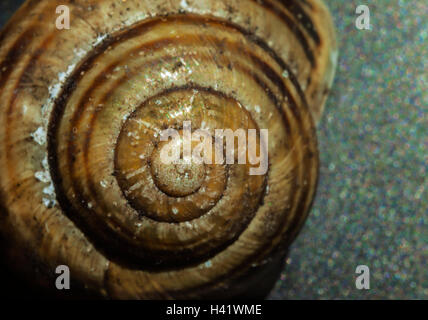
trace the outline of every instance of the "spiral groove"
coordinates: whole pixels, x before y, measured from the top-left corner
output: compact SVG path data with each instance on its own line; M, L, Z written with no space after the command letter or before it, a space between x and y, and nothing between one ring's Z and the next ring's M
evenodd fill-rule
M232 1L222 1L176 2L156 6L140 1L128 1L122 6L113 1L93 2L90 13L82 0L69 3L79 22L65 35L32 19L21 22L23 30L14 29L11 22L0 36L0 55L3 59L0 81L2 104L0 120L5 126L0 131L0 164L6 168L1 181L0 196L7 227L18 231L10 238L21 237L29 246L38 262L49 265L59 262L69 265L79 277L79 281L104 296L124 298L181 298L213 296L237 283L254 269L262 268L274 254L282 254L296 235L305 219L315 192L318 170L318 154L314 122L318 119L332 78L330 30L321 28L326 10L318 1L246 1L245 9ZM161 140L161 131L172 128L183 137L186 123L191 124L191 130L205 129L208 138L215 141L217 129L270 131L267 147L269 163L267 171L261 175L250 175L251 163L163 163L161 152L167 143ZM54 4L48 1L28 1L14 19L19 21L25 9L36 15L51 11ZM182 148L184 142L178 139L177 148ZM32 32L36 24L39 32ZM283 32L285 41L278 37Z

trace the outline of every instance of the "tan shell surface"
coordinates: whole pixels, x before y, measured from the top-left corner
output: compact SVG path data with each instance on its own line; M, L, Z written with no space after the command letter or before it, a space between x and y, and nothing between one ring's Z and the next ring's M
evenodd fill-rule
M55 267L60 264L69 265L73 281L94 294L111 298L189 298L237 296L246 290L245 281L254 282L274 257L281 257L302 226L314 197L318 173L318 154L315 128L332 81L337 53L332 24L328 11L321 1L227 0L139 1L42 1L26 1L0 34L0 228L9 260L19 263L17 269L26 274L37 272L37 285L52 287ZM181 131L184 121L191 121L192 129L205 128L214 138L216 129L268 129L269 170L263 175L249 175L250 164L217 164L188 167L164 166L158 161L159 132L169 126ZM70 6L71 30L57 30L55 8L60 4Z

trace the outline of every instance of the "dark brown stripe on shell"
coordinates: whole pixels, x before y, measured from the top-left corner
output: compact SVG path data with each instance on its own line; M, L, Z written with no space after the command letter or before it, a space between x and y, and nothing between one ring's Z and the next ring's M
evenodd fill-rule
M272 2L268 0L253 0L254 2L259 4L280 18L287 26L291 32L295 35L303 49L306 56L312 67L316 67L316 61L314 55L314 53L311 48L305 36L302 32L299 26L298 20L294 21L288 16L280 9L279 9L277 5Z
M279 2L283 5L290 11L292 12L295 17L297 21L301 21L303 26L308 33L310 35L317 45L320 45L321 41L320 37L311 19L302 8L301 5L300 1L296 0L280 0Z

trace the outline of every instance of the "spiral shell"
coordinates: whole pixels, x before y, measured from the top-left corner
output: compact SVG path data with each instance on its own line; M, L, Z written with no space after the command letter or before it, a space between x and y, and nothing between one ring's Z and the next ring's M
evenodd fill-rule
M244 294L250 286L259 285L274 263L282 258L303 224L314 196L318 172L318 154L314 123L318 121L333 78L336 52L332 23L328 11L320 0L268 0L96 1L70 0L71 30L57 30L55 25L57 1L28 0L0 34L0 216L5 255L12 261L18 261L22 274L36 273L37 285L52 287L55 267L62 264L69 266L73 282L95 295L113 298L175 298L234 297ZM267 172L261 175L249 175L252 164L198 164L168 165L160 162L160 132L168 127L182 132L185 123L191 123L192 130L203 128L214 138L216 129L269 130Z

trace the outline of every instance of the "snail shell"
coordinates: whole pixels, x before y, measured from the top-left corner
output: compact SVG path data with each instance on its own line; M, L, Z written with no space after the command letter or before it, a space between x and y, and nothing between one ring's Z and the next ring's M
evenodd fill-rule
M3 255L23 276L30 275L38 286L53 288L56 265L66 265L70 268L72 283L93 295L111 298L193 298L236 297L263 288L266 277L274 271L303 224L314 196L318 173L318 155L315 128L333 79L336 56L336 46L330 14L319 0L252 0L112 1L70 1L71 27L68 31L55 28L57 1L28 0L0 33L0 212ZM159 132L167 127L181 131L187 120L194 130L204 128L214 135L214 129L268 129L268 171L261 175L249 175L250 164L201 164L177 166L163 164L160 160Z

